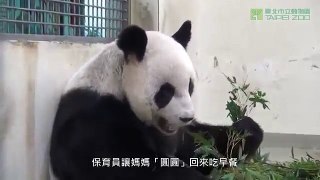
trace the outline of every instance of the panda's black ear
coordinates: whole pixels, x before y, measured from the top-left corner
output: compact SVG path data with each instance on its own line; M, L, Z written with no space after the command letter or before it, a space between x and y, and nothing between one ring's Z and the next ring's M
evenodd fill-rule
M192 21L188 20L184 22L179 29L174 35L171 36L178 42L186 49L187 46L191 38L191 22Z
M124 52L125 58L127 60L129 54L136 55L136 56L139 62L141 62L144 56L146 49L147 41L148 41L146 33L143 29L135 25L131 25L126 28L119 34L117 42L117 46Z

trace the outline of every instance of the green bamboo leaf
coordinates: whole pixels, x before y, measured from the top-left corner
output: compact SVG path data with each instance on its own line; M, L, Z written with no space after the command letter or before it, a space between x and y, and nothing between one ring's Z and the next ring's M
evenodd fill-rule
M236 79L233 75L233 82L236 83Z
M246 170L249 174L250 172L250 176L251 175L254 177L258 178L260 180L268 179L268 178L264 176L260 173L258 171L254 171L248 168L246 168Z
M245 174L245 178L243 179L248 180L253 180L253 178L250 173L246 172Z
M234 84L230 77L227 77L227 80L232 84Z
M255 101L255 98L249 98L250 101Z
M247 104L242 111L241 116L244 117L247 111Z
M245 84L242 89L243 89L244 92L250 85L251 84L249 84Z
M233 180L235 178L235 174L233 173L228 173L230 174L226 174L219 179L228 180Z

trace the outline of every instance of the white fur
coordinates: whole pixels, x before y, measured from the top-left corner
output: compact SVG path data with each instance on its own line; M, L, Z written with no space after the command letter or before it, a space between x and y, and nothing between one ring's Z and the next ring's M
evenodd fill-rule
M128 63L124 63L124 57L122 52L118 48L115 42L108 44L104 50L81 68L73 77L69 82L66 89L68 91L74 88L87 87L97 91L102 94L111 94L121 99L127 97L132 109L139 118L148 124L155 124L154 118L162 117L168 120L172 128L177 129L185 124L178 119L181 117L194 117L194 109L192 101L188 91L190 77L196 81L196 76L194 68L190 59L184 48L172 38L161 33L153 31L147 31L148 42L144 59L140 62L137 61L136 56L130 54ZM167 82L171 84L175 87L175 95L167 106L159 110L154 101L154 97L162 84Z
M72 77L69 81L65 89L65 93L73 89L78 88L87 88L98 91L102 95L111 94L120 99L121 101L123 98L123 89L121 85L122 76L121 78L123 64L124 62L123 56L123 52L118 48L115 42L113 42L106 45L106 46L99 54L94 57L80 68Z

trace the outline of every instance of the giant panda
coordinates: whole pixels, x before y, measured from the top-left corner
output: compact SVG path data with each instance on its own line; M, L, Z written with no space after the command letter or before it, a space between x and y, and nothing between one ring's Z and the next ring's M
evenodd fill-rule
M227 126L216 126L204 124L197 121L195 117L195 108L192 100L193 92L196 86L196 72L186 51L189 42L191 38L191 21L185 21L177 31L171 37L155 31L146 31L135 25L129 26L123 30L115 41L107 44L103 50L80 68L69 81L61 97L52 130L50 146L50 161L53 174L60 180L127 180L131 179L150 180L206 180L208 172L189 166L188 160L195 155L194 151L196 147L193 137L187 132L207 132L217 139L219 152L225 151ZM248 140L246 152L253 154L262 141L263 130L252 119L248 117L231 126L236 127L239 131L246 130L250 131L251 135ZM135 161L134 158L149 159L149 165L137 165L129 167L108 167L108 158L114 158L122 162L123 158ZM179 167L165 167L160 164L160 158L175 158L180 158ZM94 167L93 162L98 157L101 161L100 167Z

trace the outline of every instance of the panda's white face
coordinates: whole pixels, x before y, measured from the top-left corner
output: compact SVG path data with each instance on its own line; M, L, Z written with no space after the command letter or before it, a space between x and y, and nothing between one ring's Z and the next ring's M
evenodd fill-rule
M123 68L123 73L122 84L127 98L133 110L138 117L139 118L147 123L156 127L164 134L168 135L173 134L181 127L191 123L194 118L195 114L194 106L191 97L193 93L196 76L194 68L190 59L184 47L171 37L165 35L158 32L146 32L146 34L148 41L143 59L139 61L135 55L128 55L127 59L128 59Z

